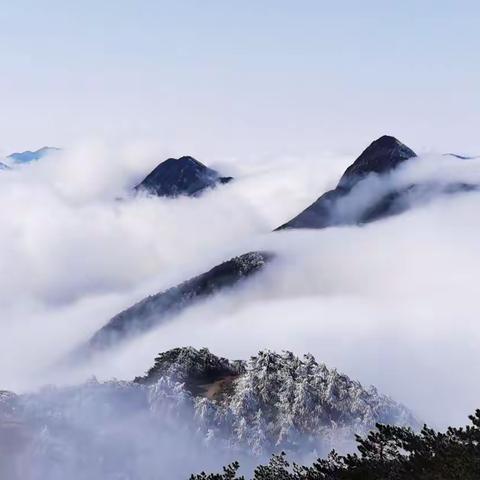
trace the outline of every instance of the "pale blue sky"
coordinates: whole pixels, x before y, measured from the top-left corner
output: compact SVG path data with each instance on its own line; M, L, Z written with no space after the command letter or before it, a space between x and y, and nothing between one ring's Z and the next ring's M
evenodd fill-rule
M357 150L381 134L390 132L415 148L480 153L480 3L472 1L353 1L273 0L77 1L38 0L9 2L0 0L0 151L40 147L45 144L61 146L90 136L125 139L156 138L181 153L224 155L242 155L252 153L310 153L324 149Z

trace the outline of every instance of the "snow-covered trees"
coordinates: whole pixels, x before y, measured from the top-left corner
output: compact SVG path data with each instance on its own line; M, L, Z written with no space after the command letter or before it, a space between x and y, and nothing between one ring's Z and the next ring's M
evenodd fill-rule
M374 427L376 422L415 425L415 420L408 410L387 397L379 394L374 388L364 389L361 384L336 371L316 362L312 355L306 355L302 360L290 352L277 353L263 350L245 362L232 362L215 356L206 349L199 350L184 348L164 353L157 357L155 367L139 381L143 384L158 382L160 373L178 379L191 394L197 427L217 437L221 437L233 446L245 448L258 455L264 452L310 450L324 451L358 433L363 433Z
M185 464L185 454L198 456L196 465L210 466L201 462L214 458L217 464L225 458L252 456L260 459L282 450L301 455L327 452L347 439L351 442L355 433L363 433L379 422L414 424L414 419L406 408L372 389L366 390L358 383L316 361L312 356L298 357L289 352L279 353L264 351L246 361L233 361L215 356L206 349L180 348L159 354L147 375L132 381L114 381L102 383L93 380L77 386L45 388L35 393L19 395L0 392L0 429L3 421L25 433L30 465L36 465L38 476L33 479L53 478L53 472L61 478L71 478L79 464L89 479L117 479L120 472L131 472L131 478L145 478L162 464L182 472L191 463Z

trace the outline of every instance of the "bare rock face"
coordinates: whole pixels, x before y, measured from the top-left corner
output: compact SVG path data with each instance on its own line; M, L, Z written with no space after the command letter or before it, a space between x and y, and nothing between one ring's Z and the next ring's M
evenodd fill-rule
M184 156L178 159L170 158L161 163L141 182L134 189L138 191L144 191L150 194L163 197L176 197L180 195L195 196L200 195L206 188L213 188L217 185L227 183L232 180L232 177L223 177L216 171L207 167L203 164L192 157L188 156Z
M151 329L167 320L172 316L179 313L199 300L206 298L225 288L231 287L260 270L273 256L267 252L250 252L231 259L213 268L209 271L165 291L148 297L115 316L90 339L87 348L91 351L100 350L115 346L127 339Z

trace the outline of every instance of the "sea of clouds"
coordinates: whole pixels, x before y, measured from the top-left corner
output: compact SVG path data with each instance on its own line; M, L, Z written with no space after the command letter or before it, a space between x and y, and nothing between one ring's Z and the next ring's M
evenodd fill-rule
M236 180L196 198L164 199L131 195L131 188L169 153L160 147L141 145L111 146L99 144L73 146L31 164L0 172L0 339L0 389L27 392L48 384L76 384L94 375L100 380L133 378L148 369L157 353L176 346L208 347L214 354L241 359L266 348L313 354L319 360L401 401L434 427L465 423L467 415L480 405L478 345L480 341L478 275L480 268L480 194L473 192L411 200L416 207L400 215L367 225L313 230L270 232L291 218L335 184L356 155L340 157L326 153L308 158L198 159ZM211 268L226 259L257 248L277 253L275 261L239 287L197 304L158 328L89 363L66 366L62 360L118 312L147 295L155 293ZM392 186L400 187L420 182L480 184L480 160L428 154L412 160L387 177L369 179L352 192L339 213L348 218L364 198L375 198Z

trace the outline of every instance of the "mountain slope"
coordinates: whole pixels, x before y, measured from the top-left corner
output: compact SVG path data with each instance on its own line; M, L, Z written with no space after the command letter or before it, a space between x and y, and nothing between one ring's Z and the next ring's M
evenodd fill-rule
M88 350L93 351L115 346L126 339L148 330L167 320L171 316L179 313L196 302L217 292L221 289L233 286L241 280L250 276L258 271L272 258L271 254L263 252L251 252L231 259L215 267L209 271L172 288L146 298L114 317L92 337L88 344Z
M350 194L353 188L370 174L382 175L392 171L399 165L411 158L416 156L415 152L391 136L382 136L367 147L352 165L348 167L342 176L336 188L325 193L312 204L291 220L277 228L276 230L295 228L322 228L343 223L336 215L335 208L338 202Z
M227 183L232 180L232 177L221 177L218 172L207 167L192 157L188 156L184 156L178 159L170 158L161 163L134 188L138 191L145 191L150 194L165 197L175 197L181 195L195 196L198 195L207 188L212 188L219 184Z
M307 228L321 229L333 226L350 225L361 225L402 213L414 207L423 205L442 196L476 191L480 191L480 186L475 183L468 183L455 181L447 182L438 182L434 178L404 185L394 182L396 169L416 157L415 152L391 136L383 136L371 144L345 171L335 189L329 191L324 194L294 218L276 229ZM456 159L468 161L474 158L448 154Z

